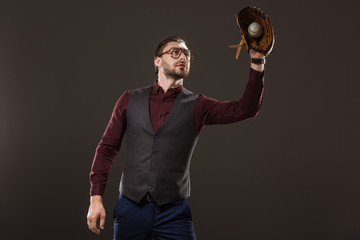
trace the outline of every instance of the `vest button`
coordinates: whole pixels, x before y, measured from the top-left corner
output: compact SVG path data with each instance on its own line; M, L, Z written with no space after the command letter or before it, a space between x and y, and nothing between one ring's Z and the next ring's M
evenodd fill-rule
M156 170L151 169L150 168L150 173L156 172L154 171Z
M153 188L150 186L148 186L149 191L151 189Z
M158 154L157 150L156 152L155 150L153 153L154 156L157 156Z
M159 138L159 136L157 134L155 137L155 140L158 140Z

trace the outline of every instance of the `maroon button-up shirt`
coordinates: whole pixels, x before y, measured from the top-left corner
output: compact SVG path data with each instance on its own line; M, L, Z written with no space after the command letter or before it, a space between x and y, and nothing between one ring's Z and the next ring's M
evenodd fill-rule
M228 124L233 123L256 116L260 108L262 101L263 90L264 72L259 72L250 68L250 75L245 90L241 99L237 101L219 101L200 94L195 105L194 118L194 126L199 134L206 125L219 124ZM128 90L120 96L115 106L110 120L100 142L97 147L91 170L90 177L91 188L90 195L103 195L109 173L115 157L118 153L121 145L122 139L126 131L126 112L128 101L132 90ZM164 93L163 89L155 81L150 93L150 104L149 108L152 126L156 132L163 124L176 98L183 86L171 89Z

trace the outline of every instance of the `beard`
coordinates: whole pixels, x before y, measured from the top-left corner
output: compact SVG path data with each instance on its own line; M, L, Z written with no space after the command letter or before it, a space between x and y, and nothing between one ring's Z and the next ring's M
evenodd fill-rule
M183 79L181 78L186 78L189 74L189 64L186 64L187 67L182 68L184 69L173 67L171 67L170 64L169 64L164 61L163 60L161 69L165 75L175 79L176 80ZM175 65L178 64L177 62Z

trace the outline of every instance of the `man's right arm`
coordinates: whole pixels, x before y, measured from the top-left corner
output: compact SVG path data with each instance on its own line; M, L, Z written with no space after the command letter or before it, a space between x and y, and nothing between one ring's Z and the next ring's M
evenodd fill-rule
M102 202L102 197L104 193L108 176L115 157L120 150L121 142L126 130L126 110L131 91L127 91L120 96L115 106L110 120L103 135L101 140L97 146L95 156L93 161L89 178L91 186L90 193L90 204L87 217L88 228L95 233L100 234L100 229L104 229L106 212ZM96 225L98 220L100 220L100 226Z
M90 195L98 195L103 196L105 189L107 179L112 165L115 157L120 150L121 142L126 130L126 111L127 105L130 95L131 91L127 91L121 95L117 102L115 106L110 120L103 134L102 138L97 147L93 161L89 178L90 178L91 189L90 190Z

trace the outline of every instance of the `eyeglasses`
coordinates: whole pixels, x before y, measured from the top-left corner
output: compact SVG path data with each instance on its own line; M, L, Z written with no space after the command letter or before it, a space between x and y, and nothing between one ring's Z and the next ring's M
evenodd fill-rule
M174 47L165 52L161 53L159 57L160 57L164 54L170 54L172 58L177 59L181 56L181 53L184 53L185 58L188 60L192 60L194 57L190 50L182 48L176 48Z

